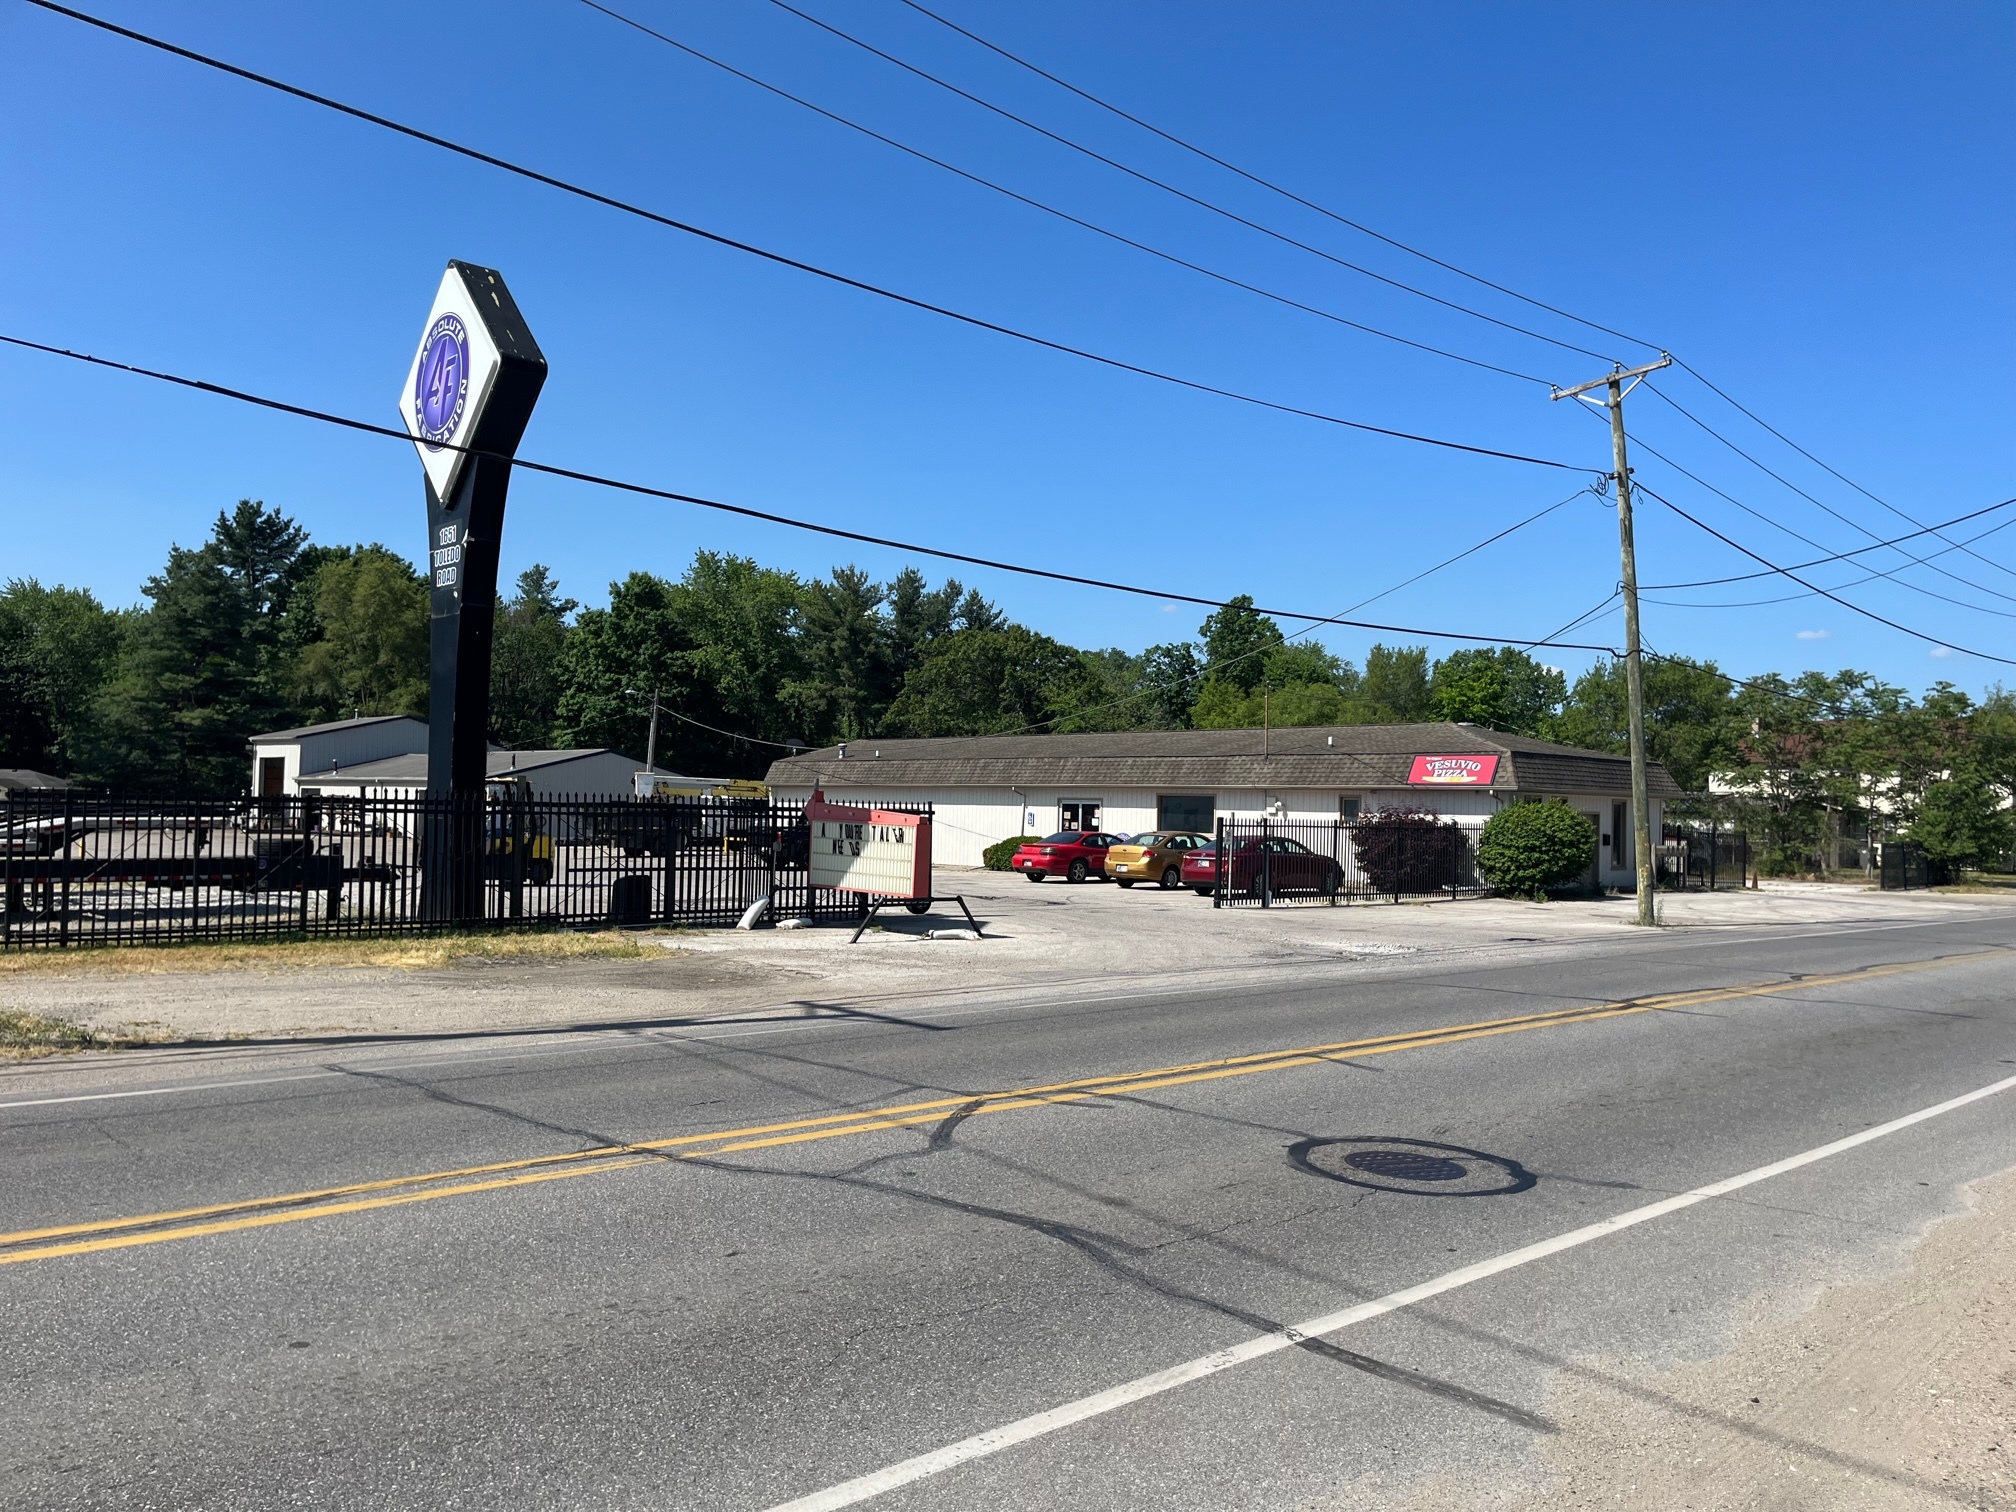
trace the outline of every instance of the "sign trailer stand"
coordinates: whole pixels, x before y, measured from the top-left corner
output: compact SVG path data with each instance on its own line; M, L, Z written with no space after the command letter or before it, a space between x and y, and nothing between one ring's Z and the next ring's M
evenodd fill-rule
M963 895L935 896L915 898L878 897L863 893L861 897L863 910L849 943L857 943L861 935L872 922L882 907L899 903L913 914L926 912L926 908L918 908L915 904L958 903L976 937L984 937L982 927L973 915Z

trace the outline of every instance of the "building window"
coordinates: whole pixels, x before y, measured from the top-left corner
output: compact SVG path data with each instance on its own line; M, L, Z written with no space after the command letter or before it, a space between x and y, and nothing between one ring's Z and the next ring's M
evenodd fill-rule
M1361 798L1354 796L1340 796L1338 803L1338 812L1340 821L1346 824L1356 824L1360 818L1362 802Z
M1215 824L1215 800L1214 796L1178 795L1157 795L1157 825L1160 830L1172 831L1212 832Z
M1082 800L1060 802L1060 831L1097 832L1099 825L1102 805L1098 801Z
M1612 863L1615 868L1627 869L1633 865L1631 850L1631 834L1628 805L1622 802L1615 802L1611 808Z

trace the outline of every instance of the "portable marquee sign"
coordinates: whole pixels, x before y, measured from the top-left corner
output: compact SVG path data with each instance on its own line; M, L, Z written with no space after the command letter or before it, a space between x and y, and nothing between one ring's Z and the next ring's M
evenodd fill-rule
M809 830L809 873L813 886L888 898L925 899L932 895L930 815L830 803L816 791L806 804L805 815Z

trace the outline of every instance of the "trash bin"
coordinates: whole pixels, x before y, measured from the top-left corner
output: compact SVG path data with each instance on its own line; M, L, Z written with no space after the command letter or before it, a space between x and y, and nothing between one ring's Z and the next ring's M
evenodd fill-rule
M640 926L649 924L652 898L652 878L648 875L634 874L619 877L611 884L609 922L615 927Z

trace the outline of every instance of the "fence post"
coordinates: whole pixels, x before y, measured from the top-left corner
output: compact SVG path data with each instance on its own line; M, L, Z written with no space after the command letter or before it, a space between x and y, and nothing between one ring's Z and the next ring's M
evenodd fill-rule
M1263 909L1271 908L1272 893L1271 880L1271 860L1272 852L1268 842L1271 837L1271 821L1263 817L1262 822L1262 836L1260 846L1261 866L1260 870L1261 892L1261 905Z
M1225 848L1225 819L1220 815L1215 818L1214 854L1216 865L1217 879L1212 894L1212 905L1215 910L1224 906L1224 896L1229 873Z
M70 885L70 870L73 816L73 795L66 789L64 803L64 822L62 836L61 854L64 860L59 921L59 944L67 946L69 941Z

